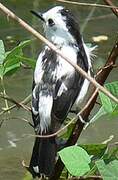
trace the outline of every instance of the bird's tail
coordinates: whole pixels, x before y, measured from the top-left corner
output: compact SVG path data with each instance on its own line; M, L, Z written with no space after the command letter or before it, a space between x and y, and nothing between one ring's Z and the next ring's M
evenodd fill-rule
M30 160L29 170L33 177L34 179L37 175L38 177L43 176L51 177L50 176L52 175L54 168L55 162L56 150L56 146L55 139L54 137L50 138L42 138L42 139L37 137L35 140L35 141L32 154L31 161Z

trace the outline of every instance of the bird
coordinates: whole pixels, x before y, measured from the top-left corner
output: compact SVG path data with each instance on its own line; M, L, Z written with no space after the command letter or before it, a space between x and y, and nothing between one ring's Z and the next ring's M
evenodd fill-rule
M62 125L67 116L71 109L74 104L77 106L82 102L84 98L87 93L89 85L90 84L88 80L75 70L73 66L72 66L53 50L45 44L44 45L39 55L37 60L36 65L34 72L32 90L32 118L34 123L34 127L36 135L49 135L55 133ZM85 44L79 28L79 24L72 12L68 9L62 6L56 6L43 13L37 12L33 10L31 12L41 20L43 25L45 36L49 41L53 43L60 52L67 57L74 63L79 66L90 76L92 67L91 62L91 51ZM29 170L33 177L34 178L43 176L47 177L51 177L53 173L56 160L57 148L57 141L55 136L53 137L42 138L36 137L35 140L33 150L29 166Z

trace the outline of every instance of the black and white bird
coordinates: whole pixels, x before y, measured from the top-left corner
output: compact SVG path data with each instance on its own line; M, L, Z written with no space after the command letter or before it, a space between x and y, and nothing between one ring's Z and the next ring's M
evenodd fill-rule
M32 115L36 134L41 135L48 135L53 133L57 131L60 127L74 104L78 105L82 101L86 94L89 86L89 81L86 79L79 73L67 62L46 45L45 45L42 51L39 55L36 65L34 73L34 78L32 92ZM46 38L54 44L60 50L62 54L66 56L74 63L78 65L85 71L90 75L91 68L90 51L86 46L80 33L78 25L75 18L69 10L61 6L57 6L42 14L32 11L32 13L42 20ZM31 172L33 177L45 175L45 176L49 177L52 175L54 168L57 149L56 141L55 137L47 138L40 138L36 137L32 155L29 167L29 171Z

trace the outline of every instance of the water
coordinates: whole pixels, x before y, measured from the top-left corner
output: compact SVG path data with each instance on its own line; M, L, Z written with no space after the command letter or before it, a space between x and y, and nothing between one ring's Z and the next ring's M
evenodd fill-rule
M15 109L10 114L6 114L1 117L1 119L7 119L0 130L0 180L22 180L26 172L22 167L21 163L24 159L28 165L29 163L33 143L34 139L30 137L24 136L22 135L27 134L34 134L33 129L25 122L21 120L15 119L17 117L24 118L31 121L31 116L29 112L22 110ZM113 15L109 9L99 8L94 8L87 7L71 6L67 5L67 7L71 8L76 15L79 19L85 42L89 42L95 44L92 40L92 36L105 35L108 37L108 40L103 42L98 43L98 48L97 52L98 56L94 62L95 70L99 65L104 64L105 59L107 59L109 53L115 41L117 36L118 26L116 17ZM18 1L14 0L1 0L1 2L12 10L31 25L41 32L43 32L41 22L38 22L36 18L31 15L29 11L32 9L43 11L55 5L61 3L56 3L56 1L51 2L47 0L46 1L40 0L28 1L22 0ZM81 135L80 139L80 143L98 143L103 141L111 135L115 135L113 141L116 141L118 137L117 130L118 123L116 119L112 120L107 115L98 121L87 128ZM14 75L10 77L5 78L5 83L6 91L10 97L14 97L18 101L22 100L31 93L32 75L33 72L31 70L27 70L21 69ZM15 46L20 41L33 38L33 37L16 23L11 20L8 21L6 17L0 14L0 39L4 40L7 50L8 50ZM35 40L30 47L31 48L26 49L26 54L36 58L41 48L42 43ZM117 80L117 73L115 68L114 70L109 76L107 81L110 82ZM88 14L93 11L92 19L85 24ZM0 108L4 106L4 101L0 99ZM100 55L101 61L99 58ZM93 115L95 111L94 109Z

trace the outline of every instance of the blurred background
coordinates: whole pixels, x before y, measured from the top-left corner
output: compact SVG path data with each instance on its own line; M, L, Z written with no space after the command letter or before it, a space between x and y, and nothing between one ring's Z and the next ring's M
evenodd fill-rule
M118 35L118 21L116 17L109 8L101 8L97 7L83 6L71 5L54 1L46 0L35 0L31 1L21 0L0 0L3 4L14 12L18 16L24 20L28 23L33 27L43 34L42 24L37 18L32 16L29 10L36 10L42 12L46 11L48 9L57 5L62 5L72 10L74 13L80 24L81 33L82 33L85 43L89 43L93 45L91 46L97 45L98 47L95 53L98 56L93 60L94 71L95 71L104 65L115 42ZM33 128L32 128L25 122L12 117L17 117L24 118L31 121L31 114L21 109L15 109L9 114L7 113L1 116L0 115L0 120L5 119L4 123L0 129L0 180L22 180L26 172L22 166L22 160L25 160L28 165L29 163L34 139L24 134L34 134ZM85 131L83 131L79 140L79 143L100 143L109 138L109 136L114 135L113 141L117 141L118 137L118 123L117 118L112 119L108 116L104 116L94 123L89 126ZM15 98L17 101L21 101L31 93L32 83L32 79L33 71L30 69L19 68L21 69L14 75L5 78L5 85L6 91L9 96ZM29 33L12 20L8 18L0 11L0 37L4 42L6 51L10 50L17 45L22 41L29 39L34 39L34 37ZM31 45L26 48L24 52L26 56L37 59L37 57L42 47L42 42L37 40L33 40ZM110 82L118 80L118 73L116 69L114 69L108 78L106 82ZM98 0L96 1L91 0L85 1L83 0L78 2L96 3L100 3L104 4L103 1ZM92 117L97 111L100 105L96 105L91 114ZM0 99L0 112L4 106L4 100ZM114 4L118 6L118 0L113 0ZM1 84L0 86L0 92L1 90Z

